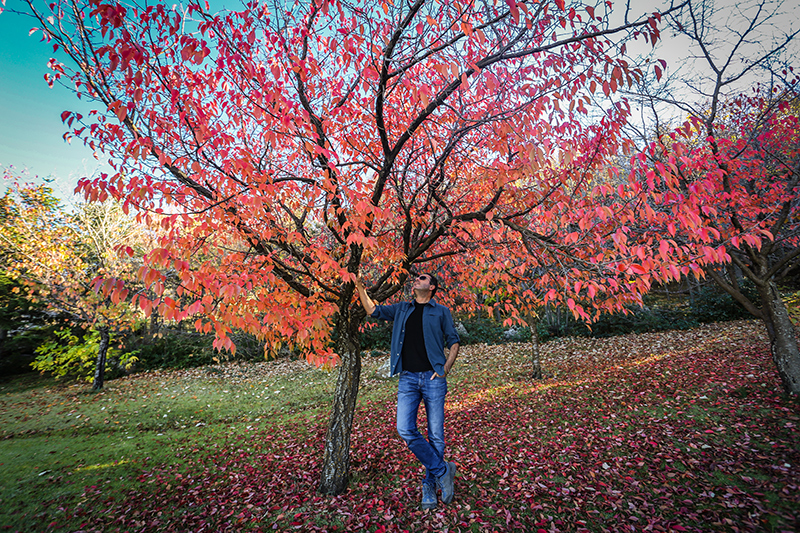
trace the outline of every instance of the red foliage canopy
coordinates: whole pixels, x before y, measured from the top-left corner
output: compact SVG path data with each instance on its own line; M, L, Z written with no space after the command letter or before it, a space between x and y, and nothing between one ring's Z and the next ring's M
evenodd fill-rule
M443 269L454 278L471 281L476 262L503 275L513 273L506 256L530 275L536 267L557 268L558 274L534 276L538 290L519 304L564 299L578 315L588 316L576 298L600 309L618 308L649 285L639 279L642 258L626 246L624 219L635 216L638 192L609 186L608 157L620 150L619 127L629 111L623 103L602 109L593 103L642 75L615 52L625 39L640 36L656 43L658 14L614 29L591 8L561 3L435 2L350 4L320 0L275 11L249 3L242 11L212 14L195 2L183 12L159 4L142 8L94 0L85 5L55 5L58 27L41 15L45 35L66 51L80 68L71 76L77 90L107 106L88 117L64 113L73 134L110 155L117 173L81 181L78 188L90 199L119 198L148 222L159 222L167 233L148 257L140 277L159 295L168 269L181 279L180 298L136 299L145 312L156 308L167 318L197 317L197 329L218 334L217 347L235 349L227 335L231 328L247 329L275 345L293 339L321 363L332 355L326 344L333 315L349 320L352 297L351 275L366 264L376 277L372 292L379 302L398 292L412 268ZM558 261L537 258L532 243L543 245ZM54 79L68 71L54 62ZM509 248L508 230L520 236Z

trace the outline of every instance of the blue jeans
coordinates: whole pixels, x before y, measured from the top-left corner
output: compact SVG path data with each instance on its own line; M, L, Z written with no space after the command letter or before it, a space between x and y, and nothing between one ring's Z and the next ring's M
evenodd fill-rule
M447 389L446 378L431 379L434 371L418 372L402 371L399 377L397 408L397 431L411 450L426 469L424 483L434 483L437 477L443 476L447 470L443 457L445 448L444 433L444 406ZM428 422L427 439L419 432L417 425L417 414L420 402L424 402Z

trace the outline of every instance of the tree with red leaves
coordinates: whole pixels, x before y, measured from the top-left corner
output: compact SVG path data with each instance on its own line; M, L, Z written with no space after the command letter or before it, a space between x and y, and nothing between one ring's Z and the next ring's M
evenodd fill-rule
M320 491L336 495L346 489L349 467L349 440L360 377L359 326L365 314L354 297L354 276L363 265L373 275L370 294L379 303L397 294L414 269L446 270L468 282L476 262L491 260L498 274L508 268L497 254L508 231L524 256L540 244L572 266L535 281L549 301L564 301L575 313L588 317L586 309L615 309L647 288L630 270L638 258L614 252L620 239L607 235L614 213L610 188L605 185L607 156L620 148L619 128L629 111L625 105L591 106L642 75L620 52L626 40L639 37L654 45L659 36L657 14L611 27L606 6L564 2L478 1L351 2L324 0L271 5L248 3L240 11L213 13L200 3L190 1L184 11L159 4L143 7L110 1L55 3L51 17L29 2L46 39L69 57L74 69L53 60L51 82L69 77L77 93L101 105L87 117L65 111L63 118L75 136L108 155L116 173L81 181L78 188L90 201L114 196L146 222L161 224L166 235L147 257L141 279L158 295L164 291L163 269L173 268L181 280L180 298L135 296L140 307L169 318L195 317L197 330L216 333L216 348L236 350L228 334L235 327L260 336L271 349L288 342L304 349L313 363L339 362L339 372L325 450ZM586 226L591 217L600 217L606 224ZM589 126L590 107L598 114Z
M676 219L693 214L697 217L692 223L664 221L666 254L674 246L687 246L691 254L697 246L706 256L704 272L720 287L765 325L770 338L773 358L784 389L789 394L800 394L800 357L795 331L780 293L779 284L791 280L800 265L800 209L798 190L800 175L800 116L798 112L798 95L793 89L741 97L717 105L717 112L727 115L725 122L697 117L695 122L687 122L688 131L665 136L669 140L652 145L648 154L657 160L658 177L667 185L656 208ZM745 279L755 286L756 298L751 299L743 283ZM700 142L696 137L706 133L706 139Z
M689 6L682 16L668 19L676 31L689 38L697 59L691 85L678 89L676 80L663 86L642 87L647 109L653 110L648 130L656 132L634 161L633 172L650 192L652 211L641 231L661 231L663 238L653 241L654 253L672 256L695 256L712 281L765 325L771 342L773 359L786 394L800 394L800 357L795 330L781 296L781 285L797 283L800 266L800 87L800 80L787 63L798 49L800 30L778 31L788 6L759 0L740 5L735 17L726 11L715 10L701 2ZM668 117L676 115L689 116L675 129ZM744 93L743 80L750 84L748 93ZM771 80L760 85L752 79ZM756 289L748 292L746 282ZM682 80L680 69L674 76Z

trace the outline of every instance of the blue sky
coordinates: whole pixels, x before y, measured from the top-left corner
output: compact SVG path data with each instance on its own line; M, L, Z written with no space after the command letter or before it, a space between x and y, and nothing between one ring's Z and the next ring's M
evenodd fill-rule
M75 138L70 145L61 138L67 129L59 118L64 110L78 111L85 115L93 107L89 102L81 101L68 89L57 84L51 89L44 80L44 74L50 72L46 65L53 55L52 45L41 41L41 31L29 37L29 30L38 25L35 19L15 13L29 7L20 0L6 0L5 10L0 15L0 168L12 166L18 171L27 169L33 182L48 181L58 196L66 200L71 198L78 179L110 169L104 159L97 160L90 149ZM225 5L237 5L236 0L210 0L210 4L219 10Z
M77 140L68 145L62 138L66 128L59 117L64 110L80 111L85 115L91 107L89 103L78 100L72 92L59 85L49 88L42 77L48 72L47 63L53 53L51 45L41 42L41 32L29 37L28 31L36 25L35 20L12 12L27 7L21 0L6 0L6 10L0 14L0 168L12 165L18 170L28 169L32 178L36 176L51 180L56 193L66 200L71 196L78 179L95 174L100 169L106 170L107 166L94 158L90 149ZM797 24L800 7L791 0L787 3L789 15L781 21L784 31ZM635 3L637 14L650 11L664 0L649 0ZM679 51L661 48L660 56L669 60L672 65L681 64L669 56ZM217 6L238 4L233 0L215 0L210 3ZM742 6L734 0L718 0L717 5Z
M43 76L48 72L47 63L53 55L52 46L41 42L41 34L29 36L28 31L35 26L35 20L11 12L22 4L15 0L7 0L6 11L0 14L0 103L0 167L14 166L16 170L28 169L32 177L55 178L51 185L59 196L66 199L70 197L78 179L94 173L101 165L92 155L92 151L77 140L68 145L62 138L66 128L59 117L64 110L84 111L89 109L88 103L79 101L72 92L59 85L49 88Z

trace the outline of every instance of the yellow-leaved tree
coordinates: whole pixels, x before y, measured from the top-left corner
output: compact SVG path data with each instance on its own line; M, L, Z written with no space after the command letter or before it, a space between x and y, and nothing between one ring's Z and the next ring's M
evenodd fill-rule
M102 389L111 333L131 324L139 314L128 302L129 288L124 281L134 279L136 265L132 259L135 246L145 234L142 227L124 213L118 204L112 201L81 205L73 212L67 212L48 186L24 183L20 177L7 168L4 173L7 189L0 201L0 249L8 275L29 289L31 298L45 303L49 310L68 316L75 324L94 330L100 335L93 375L93 389ZM36 367L41 370L56 370L56 365L69 363L44 360ZM103 296L103 285L118 288L110 297Z

